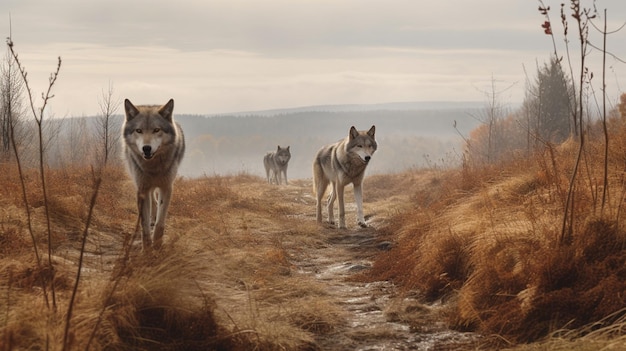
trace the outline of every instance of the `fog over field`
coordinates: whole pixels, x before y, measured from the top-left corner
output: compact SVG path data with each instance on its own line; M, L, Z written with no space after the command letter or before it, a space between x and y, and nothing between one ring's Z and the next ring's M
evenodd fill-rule
M412 167L443 166L457 165L461 156L463 137L480 123L477 118L481 104L475 102L435 103L410 103L359 105L315 106L305 108L251 112L212 116L190 115L177 115L177 119L184 129L187 143L187 154L179 172L186 176L247 173L264 176L263 157L267 152L275 151L278 145L282 147L289 146L292 154L288 172L288 178L310 178L312 161L316 153L322 146L346 137L351 126L361 130L369 129L372 125L376 125L376 136L379 147L368 170L369 173L385 173L402 171Z
M332 105L211 115L195 115L179 113L174 108L174 118L181 126L185 134L186 152L178 174L188 177L247 174L265 177L263 158L267 153L275 151L279 145L283 147L289 146L292 155L287 171L289 179L304 179L312 177L312 161L319 148L347 137L351 125L360 130L366 130L375 125L378 148L367 170L367 174L396 173L412 168L459 166L461 161L465 140L473 130L483 123L486 109L481 102L404 102L366 105ZM93 155L97 154L102 131L102 115L65 118L53 118L45 120L46 158L52 168L65 168L79 164L89 166L94 162ZM111 118L109 127L112 161L122 162L121 127L125 117L119 107ZM26 117L25 145L34 145L34 122ZM24 149L26 162L34 164L37 160L35 148Z

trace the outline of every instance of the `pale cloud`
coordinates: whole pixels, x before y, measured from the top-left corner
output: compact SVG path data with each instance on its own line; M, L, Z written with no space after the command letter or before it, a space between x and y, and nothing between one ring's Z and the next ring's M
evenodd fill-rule
M98 111L97 100L110 83L116 93L142 103L154 103L174 97L180 112L205 114L321 104L366 103L417 100L484 100L481 90L490 86L492 78L504 87L514 85L506 97L518 103L524 95L524 68L533 75L537 65L547 61L553 49L551 39L542 33L540 26L544 19L537 11L538 4L524 0L458 0L425 2L412 0L287 0L155 1L7 0L0 3L0 28L8 28L8 12L12 19L13 40L36 91L43 90L59 55L64 61L51 107L60 115L92 114ZM613 29L626 18L626 2L597 0L597 7L608 6ZM615 96L619 92L618 83L626 79L626 65L609 59L613 84L606 89ZM626 41L624 32L609 37L609 44L622 59L626 59L626 48L618 44ZM551 15L557 29L559 2L544 1L553 7ZM599 71L598 55L591 55L588 64ZM558 40L559 51L563 52L563 42Z

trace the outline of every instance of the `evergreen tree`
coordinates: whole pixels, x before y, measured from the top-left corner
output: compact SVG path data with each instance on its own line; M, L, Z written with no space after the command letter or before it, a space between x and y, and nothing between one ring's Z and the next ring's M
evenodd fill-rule
M528 118L529 129L540 141L558 143L567 139L572 131L571 115L571 110L572 92L568 85L566 76L559 61L553 58L549 64L545 64L542 68L538 69L537 76L534 85L528 87L523 105L525 113Z

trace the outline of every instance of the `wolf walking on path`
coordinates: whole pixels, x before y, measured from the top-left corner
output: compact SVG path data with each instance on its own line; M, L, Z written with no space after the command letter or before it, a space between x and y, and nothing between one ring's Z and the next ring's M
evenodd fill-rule
M327 207L329 223L334 224L334 214L333 210L335 198L338 198L339 208L339 228L346 228L345 222L344 187L352 182L354 190L354 196L357 208L357 224L362 227L367 227L363 213L362 196L362 183L366 167L377 148L377 143L375 139L375 125L367 131L358 131L352 126L347 137L333 144L322 147L318 152L313 163L313 172L314 190L316 194L316 218L318 222L322 222L322 198L329 184L333 184L328 199Z
M290 146L282 148L279 144L275 152L268 152L264 157L264 165L267 179L270 184L274 183L280 186L284 175L284 181L287 186L288 184L287 175L287 171L288 163L291 157Z
M161 244L164 232L166 216L172 194L173 183L185 151L185 143L182 129L173 119L174 100L170 99L164 106L148 105L135 106L127 98L124 103L126 118L122 129L124 144L124 154L128 164L128 169L137 187L137 205L141 221L142 233L142 242L144 250L153 245L158 248ZM151 237L151 227L154 223L154 233Z

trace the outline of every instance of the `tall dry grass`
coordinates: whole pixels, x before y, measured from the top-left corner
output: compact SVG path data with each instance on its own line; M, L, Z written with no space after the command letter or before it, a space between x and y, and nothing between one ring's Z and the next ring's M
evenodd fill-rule
M625 188L623 173L626 120L611 120L611 151L608 158L609 181L607 206L601 211L603 159L603 141L595 137L591 128L581 167L582 171L574 186L573 231L569 240L561 241L561 227L569 175L574 166L578 146L572 140L526 158L516 158L494 166L450 171L439 175L427 175L432 181L413 189L412 208L397 214L392 220L396 243L393 249L378 256L370 279L390 279L409 291L418 291L424 300L449 302L446 317L450 325L457 329L480 332L500 346L532 342L548 337L561 330L580 330L578 337L603 328L618 329L622 327L626 296L626 260L624 222L622 211Z
M142 254L135 244L125 260L123 242L134 231L136 216L134 188L123 168L110 167L105 171L85 251L85 262L75 302L68 341L70 349L111 350L314 350L316 336L330 333L344 323L343 313L318 282L309 277L294 273L288 248L320 245L321 238L313 219L303 225L301 214L313 208L307 186L293 187L290 193L279 192L259 178L248 175L177 180L163 249L152 255ZM0 179L0 187L8 190L0 201L0 239L3 243L0 258L0 350L40 349L45 350L61 350L65 314L75 280L82 229L89 205L89 189L93 184L90 169L47 170L51 213L53 274L46 269L38 270L29 244L19 190L15 186L16 171L7 164L7 176ZM34 208L33 222L39 246L47 249L45 217L39 199L41 195L34 191L28 197ZM54 277L58 307L57 311L46 309L41 294L43 276ZM36 189L37 178L26 174L28 189ZM290 203L285 201L285 197L298 200Z

